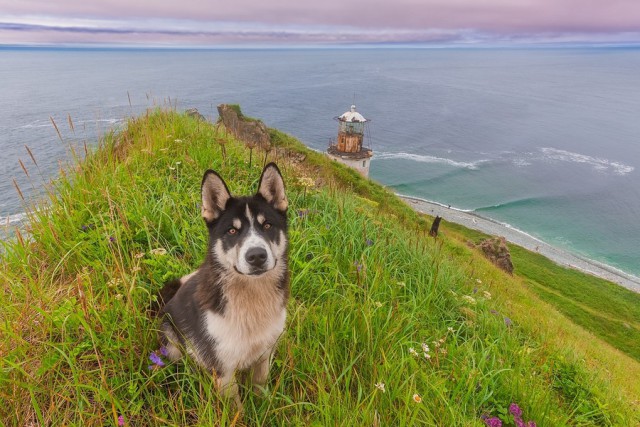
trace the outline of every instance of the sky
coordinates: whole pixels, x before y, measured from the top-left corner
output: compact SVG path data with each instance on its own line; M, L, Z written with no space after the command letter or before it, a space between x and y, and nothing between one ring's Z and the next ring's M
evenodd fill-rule
M406 45L444 46L601 45L640 45L640 0L223 0L0 0L0 45L94 45L184 47L247 46Z

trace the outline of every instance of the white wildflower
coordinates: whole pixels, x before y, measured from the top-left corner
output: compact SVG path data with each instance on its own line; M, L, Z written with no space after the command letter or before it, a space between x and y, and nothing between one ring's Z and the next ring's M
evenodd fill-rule
M483 295L486 299L491 300L492 296L491 295L488 291L483 291Z
M420 395L418 394L414 394L413 397L414 402L419 403L423 402L422 401L422 399Z
M409 347L409 352L412 356L417 357L418 357L418 353L412 346L410 349Z
M155 248L150 251L150 253L154 255L158 255L163 256L161 255L166 255L167 253L166 249L162 248Z
M385 388L385 384L381 382L377 383L375 385L376 388L384 393L386 391Z
M462 298L468 303L472 305L476 305L476 301L472 296L468 295L464 295Z
M422 343L421 345L423 352L428 353L430 350L429 346L425 343Z
M122 280L118 278L112 278L107 282L107 286L111 288L116 287L122 284Z

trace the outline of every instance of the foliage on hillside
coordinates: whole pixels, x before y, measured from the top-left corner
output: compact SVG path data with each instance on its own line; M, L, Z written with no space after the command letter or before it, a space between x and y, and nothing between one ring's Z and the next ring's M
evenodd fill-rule
M509 244L510 252L516 268L515 274L522 277L530 290L547 302L574 322L628 355L640 362L640 294L594 276L572 269L560 266L539 254L528 251L516 245ZM476 243L489 236L454 224L447 224L447 228Z
M130 121L124 131L107 136L99 149L58 181L49 209L32 212L28 235L7 244L0 268L3 285L0 297L0 419L9 425L298 425L483 425L498 416L505 425L515 425L514 415L521 407L523 419L542 425L633 425L640 422L633 384L622 381L620 371L632 376L640 372L638 364L585 332L535 296L521 281L503 274L455 238L446 235L436 240L427 237L427 222L388 191L279 132L271 132L275 149L249 160L249 151L213 126L170 111L156 111ZM202 372L191 363L157 364L156 324L145 312L164 280L185 274L197 267L206 248L206 232L199 214L199 185L203 171L212 167L225 177L233 194L254 192L264 162L276 161L285 175L290 203L290 254L292 289L286 332L279 343L268 386L262 396L244 391L245 413L241 414L218 398L210 373ZM594 351L602 354L602 365L595 365ZM591 339L590 349L585 349L584 337Z

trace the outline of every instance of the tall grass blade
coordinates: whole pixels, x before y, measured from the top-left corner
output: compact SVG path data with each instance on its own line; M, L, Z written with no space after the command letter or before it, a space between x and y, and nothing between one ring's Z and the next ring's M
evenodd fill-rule
M60 141L64 143L64 141L59 130L57 125L53 117L51 116L50 115L50 120L52 123L60 140Z

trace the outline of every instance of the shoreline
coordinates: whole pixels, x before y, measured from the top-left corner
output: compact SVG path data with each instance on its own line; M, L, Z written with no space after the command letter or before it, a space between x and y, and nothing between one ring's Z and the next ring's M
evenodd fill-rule
M640 278L627 273L608 265L573 254L553 246L522 231L492 219L481 216L475 213L446 206L439 203L426 200L411 196L396 194L412 208L417 211L434 217L439 215L444 220L450 222L491 235L504 237L509 242L545 256L557 264L584 272L612 282L640 294Z

